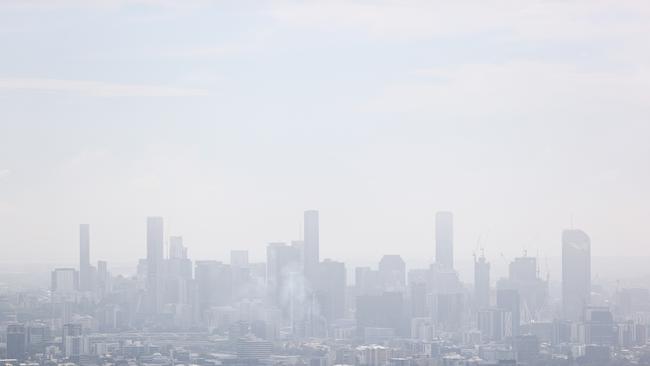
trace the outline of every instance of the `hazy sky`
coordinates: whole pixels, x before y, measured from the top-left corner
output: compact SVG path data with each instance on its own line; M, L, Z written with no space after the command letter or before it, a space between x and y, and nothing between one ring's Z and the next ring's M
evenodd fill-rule
M145 256L145 218L149 215L165 216L166 235L183 235L193 258L226 260L229 249L251 249L252 259L264 259L266 242L297 239L303 209L319 209L321 220L321 257L376 262L383 253L400 253L414 265L434 258L433 227L435 210L452 210L456 218L456 259L470 259L480 237L490 259L520 255L523 249L541 256L559 256L561 230L571 222L591 235L593 255L650 255L650 4L646 1L328 1L107 1L5 0L0 5L0 244L2 261L77 261L79 223L91 224L91 260L126 261Z

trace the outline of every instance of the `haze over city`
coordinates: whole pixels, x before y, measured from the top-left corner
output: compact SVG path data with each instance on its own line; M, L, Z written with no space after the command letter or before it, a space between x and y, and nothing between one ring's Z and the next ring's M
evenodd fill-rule
M529 1L313 0L212 1L204 0L4 0L0 6L0 364L34 366L85 365L315 366L650 365L650 269L650 142L650 4L643 1Z

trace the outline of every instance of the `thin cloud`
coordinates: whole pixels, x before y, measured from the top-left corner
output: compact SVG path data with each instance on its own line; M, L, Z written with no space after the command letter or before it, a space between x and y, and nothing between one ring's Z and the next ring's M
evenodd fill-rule
M68 93L99 97L189 97L204 96L208 95L208 91L204 89L184 88L136 84L111 83L96 81L91 81L56 79L22 78L0 78L0 90L21 90L47 92L57 92Z

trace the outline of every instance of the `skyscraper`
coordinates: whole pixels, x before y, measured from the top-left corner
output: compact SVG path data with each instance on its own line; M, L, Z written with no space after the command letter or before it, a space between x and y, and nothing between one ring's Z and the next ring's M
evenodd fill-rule
M565 319L575 321L580 320L586 306L589 305L591 288L591 266L590 239L588 235L581 230L573 229L568 230L564 230L562 234L562 294L563 312Z
M498 289L497 292L497 307L505 310L511 313L511 333L513 337L519 335L519 329L521 321L520 310L520 296L518 291L514 289Z
M80 251L79 274L79 289L82 291L88 291L92 290L92 271L90 263L90 249L89 226L88 224L80 224Z
M319 273L315 285L316 295L319 305L321 314L329 321L333 321L344 317L345 307L346 273L346 268L344 263L327 259L319 264Z
M452 212L436 212L435 222L436 254L436 261L442 268L450 270L453 269L453 217Z
M482 254L475 262L474 267L474 275L475 296L476 311L490 307L490 263L486 261L486 257Z
M6 330L6 355L8 359L24 360L25 358L27 349L26 344L26 333L24 324L16 323L12 323L7 325Z
M147 217L147 224L147 290L149 301L149 311L154 314L159 312L162 308L163 298L162 284L163 258L163 217Z
M309 281L314 282L316 276L318 271L319 257L319 212L315 210L309 210L304 212L304 240L303 267L306 279Z
M293 288L303 284L295 282L295 274L299 272L300 264L300 254L299 249L295 246L289 246L284 243L275 242L277 243L270 243L267 247L267 290L270 296L276 304L281 307L286 307L289 300L287 296L293 292Z

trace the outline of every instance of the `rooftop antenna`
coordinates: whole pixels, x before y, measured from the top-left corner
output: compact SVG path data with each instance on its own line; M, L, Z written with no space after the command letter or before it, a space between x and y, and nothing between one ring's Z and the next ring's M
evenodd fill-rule
M573 217L573 213L571 213L570 216L570 229L574 230L573 229L574 227L573 223L574 219Z

